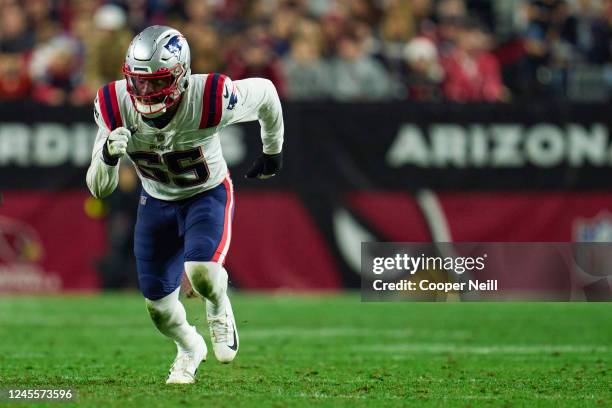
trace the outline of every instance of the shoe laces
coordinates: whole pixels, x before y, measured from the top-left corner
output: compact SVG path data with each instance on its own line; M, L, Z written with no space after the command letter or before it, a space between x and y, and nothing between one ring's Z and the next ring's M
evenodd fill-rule
M189 371L189 366L191 362L191 359L188 353L180 353L176 358L174 362L171 367L170 371L171 373L177 371Z
M227 317L224 315L219 316L209 316L208 319L209 326L211 330L211 336L215 343L229 342L229 337L230 331Z

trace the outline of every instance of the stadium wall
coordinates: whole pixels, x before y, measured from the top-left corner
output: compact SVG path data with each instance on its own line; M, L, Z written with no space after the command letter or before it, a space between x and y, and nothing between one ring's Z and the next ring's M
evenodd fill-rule
M257 123L226 128L221 141L236 187L236 211L232 246L227 262L234 286L247 289L334 289L359 286L359 254L361 241L609 241L612 237L612 144L610 138L610 114L602 105L419 105L403 103L373 104L285 104L286 138L284 172L267 182L245 180L242 176L261 148ZM95 290L102 284L95 267L113 241L99 204L89 199L84 180L96 131L90 109L51 108L25 104L0 104L0 187L5 199L0 211L0 292L45 292L67 290Z

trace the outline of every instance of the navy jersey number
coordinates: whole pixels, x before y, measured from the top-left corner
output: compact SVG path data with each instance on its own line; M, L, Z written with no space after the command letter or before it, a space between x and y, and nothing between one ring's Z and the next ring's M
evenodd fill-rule
M203 184L208 180L210 173L205 161L202 149L200 147L187 150L168 152L161 155L154 152L133 152L129 154L142 176L164 184L172 183L181 187L190 187ZM161 165L163 163L167 164L166 165L171 176L155 166ZM194 177L183 177L189 173Z

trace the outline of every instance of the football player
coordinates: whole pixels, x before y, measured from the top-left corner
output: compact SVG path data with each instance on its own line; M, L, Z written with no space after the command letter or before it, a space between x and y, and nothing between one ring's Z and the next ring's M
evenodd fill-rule
M196 292L205 299L207 317L214 354L220 362L229 363L235 358L239 345L236 323L227 292L228 275L223 266L230 246L234 205L233 185L221 150L219 131L232 123L259 120L263 150L245 177L263 179L274 176L282 167L283 122L281 105L275 86L267 79L255 78L233 81L222 74L191 74L189 45L178 30L164 26L152 26L147 28L134 38L128 49L123 70L125 79L107 84L99 89L95 102L95 119L99 128L87 177L87 185L94 196L100 198L110 195L117 186L119 161L125 154L135 166L143 187L140 199L134 238L134 247L139 285L152 321L159 331L177 343L177 355L171 367L166 383L193 383L199 363L206 359L207 349L204 339L186 319L185 309L178 299L183 270Z

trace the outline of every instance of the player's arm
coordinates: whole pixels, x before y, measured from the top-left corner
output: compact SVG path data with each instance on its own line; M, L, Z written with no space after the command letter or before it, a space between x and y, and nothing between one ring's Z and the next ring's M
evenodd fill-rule
M226 80L227 93L224 89L224 104L223 125L228 125L234 123L258 120L261 127L261 138L263 146L263 152L256 160L245 177L265 179L273 176L282 168L282 149L284 134L284 127L281 103L275 87L271 81L261 78L250 78L236 81Z
M99 127L92 154L92 160L87 172L86 181L89 189L93 196L97 198L103 198L111 194L117 186L118 182L118 176L119 160L126 152L127 146L131 133L127 128L120 127L111 131L107 128L101 118L98 102L96 98L95 105L95 118Z

